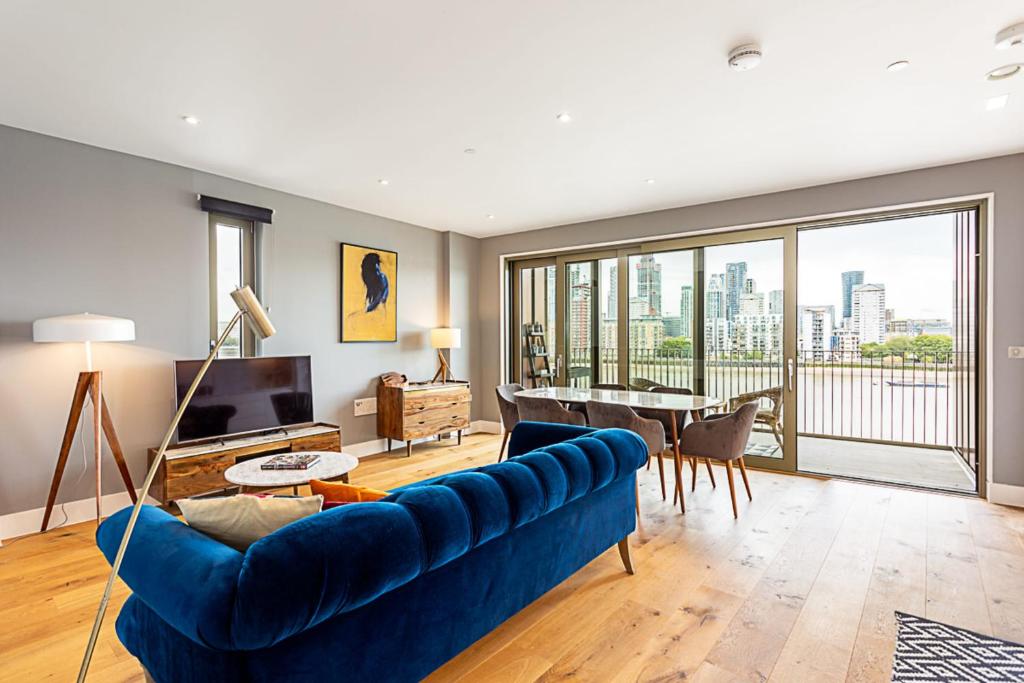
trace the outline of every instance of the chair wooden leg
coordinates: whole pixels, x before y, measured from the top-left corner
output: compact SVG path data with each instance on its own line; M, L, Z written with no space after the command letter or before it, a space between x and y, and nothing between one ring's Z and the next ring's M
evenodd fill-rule
M663 452L659 452L657 456L661 491L663 500L667 499L666 489L665 474L663 456Z
M713 470L712 465L709 458L704 458L706 466L713 488L716 488L716 483Z
M681 512L685 515L685 501L683 497L682 466L681 456L674 451L672 452L675 475L675 480L673 506L678 502L681 508Z
M498 462L501 462L503 456L506 448L506 446L510 436L510 431L506 430L503 437L501 448L499 454Z
M628 536L618 542L618 548L621 559L627 573L631 575L635 573L632 565L628 540Z
M737 461L738 463L743 482L745 486L748 497L748 500L752 501L752 495L747 473L743 457L739 457Z
M691 491L695 491L697 475L698 459L695 457L691 457L689 461L691 466L692 474L692 480Z
M738 514L736 501L734 479L733 475L732 460L726 460L725 463L727 476L730 492L730 494L734 518L738 518Z

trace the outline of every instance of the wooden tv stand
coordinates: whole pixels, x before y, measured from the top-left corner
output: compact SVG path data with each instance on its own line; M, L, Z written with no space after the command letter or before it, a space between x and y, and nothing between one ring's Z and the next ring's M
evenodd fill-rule
M341 451L340 427L326 423L312 423L264 433L221 438L170 446L166 451L164 463L160 466L150 493L165 505L179 499L236 487L223 477L223 472L237 462L264 455L297 451ZM157 453L157 448L149 448L147 462L151 465Z

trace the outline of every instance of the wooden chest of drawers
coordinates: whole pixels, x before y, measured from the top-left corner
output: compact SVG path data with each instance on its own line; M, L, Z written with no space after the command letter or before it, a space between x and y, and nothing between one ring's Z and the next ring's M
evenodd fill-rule
M471 394L469 382L448 382L419 385L393 386L378 385L377 398L377 419L378 435L388 440L387 448L390 452L392 440L406 441L407 455L411 453L412 440L456 431L461 444L462 430L469 428L470 420Z

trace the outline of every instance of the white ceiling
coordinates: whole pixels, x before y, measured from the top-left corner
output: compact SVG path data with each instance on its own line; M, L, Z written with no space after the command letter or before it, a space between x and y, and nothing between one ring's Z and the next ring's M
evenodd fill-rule
M992 39L998 30L1024 18L1021 0L729 0L486 0L270 1L3 0L0 11L0 123L191 167L434 228L486 235L741 196L1024 150L1024 74L999 84L985 82L984 73L1005 62L1024 61L1024 47L996 52ZM725 65L728 49L748 40L761 42L766 58L754 72L734 73ZM985 98L1010 92L1008 108L988 113ZM909 58L910 69L889 74L886 64ZM201 118L198 128L181 122L183 113ZM561 110L572 113L571 124L555 120Z

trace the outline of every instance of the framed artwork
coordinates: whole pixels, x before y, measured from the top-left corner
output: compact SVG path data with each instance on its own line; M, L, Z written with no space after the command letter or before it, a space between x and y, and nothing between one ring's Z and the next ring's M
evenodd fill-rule
M397 342L397 252L357 245L341 243L341 342Z

